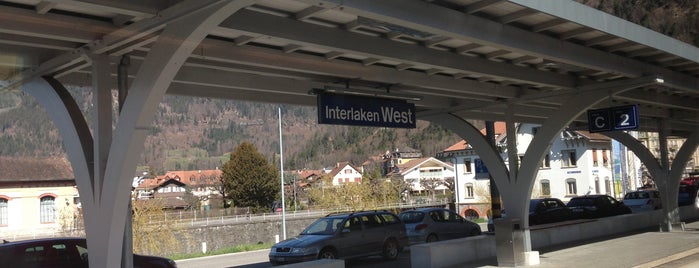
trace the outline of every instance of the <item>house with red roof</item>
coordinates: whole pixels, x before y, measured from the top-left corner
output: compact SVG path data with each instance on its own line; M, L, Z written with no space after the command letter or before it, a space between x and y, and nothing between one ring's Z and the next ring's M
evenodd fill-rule
M324 173L323 170L313 170L306 169L302 170L293 170L292 169L291 174L297 176L296 186L300 188L304 188L308 187L314 183L321 179Z
M566 129L552 142L548 152L541 161L535 184L532 190L532 198L554 197L566 201L575 196L590 194L607 194L613 196L619 192L612 178L611 153L611 139L604 135L582 131ZM467 141L461 140L438 154L437 158L456 163L455 170L455 193L457 206L462 215L474 218L482 217L489 215L490 205L490 182L487 171L476 151L471 148ZM518 154L522 157L541 126L533 124L515 124ZM507 142L506 127L503 122L495 122L495 145L500 148L501 156L505 164L509 165L506 143ZM502 204L506 208L508 204ZM485 134L484 128L481 133Z
M210 207L210 201L211 199L220 197L220 192L222 171L215 168L215 170L170 171L162 175L155 177L142 179L134 189L134 197L139 200L158 199L163 200L165 208L178 209L192 207L197 201L202 208Z

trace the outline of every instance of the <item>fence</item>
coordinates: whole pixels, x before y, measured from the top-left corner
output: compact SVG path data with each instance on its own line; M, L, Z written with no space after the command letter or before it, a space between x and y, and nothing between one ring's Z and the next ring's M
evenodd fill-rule
M159 226L166 225L199 227L204 226L234 224L249 222L272 221L281 221L283 217L290 219L315 217L319 218L331 213L335 213L355 210L349 207L326 209L316 209L289 211L285 211L284 215L280 212L272 213L248 214L248 208L234 208L210 210L190 210L168 211L154 215L149 215L147 225ZM40 238L68 236L79 236L84 237L84 225L82 220L76 222L69 228L60 228L62 227L48 228L39 230L35 229L22 231L18 230L5 232L0 233L1 238L13 241ZM383 207L377 209L393 211L397 213L403 210L421 207L445 207L447 203L443 199L438 202L427 202L399 203L389 204Z

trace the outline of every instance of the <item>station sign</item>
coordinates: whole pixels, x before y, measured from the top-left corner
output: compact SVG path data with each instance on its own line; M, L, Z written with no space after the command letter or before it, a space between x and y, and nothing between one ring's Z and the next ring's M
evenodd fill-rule
M588 128L591 133L602 132L639 129L639 118L637 105L628 105L624 106L621 106L598 109L587 110L588 120Z
M318 103L318 118L319 124L349 125L400 128L416 128L416 122L415 105L404 100L339 94L325 93L318 93L317 97Z

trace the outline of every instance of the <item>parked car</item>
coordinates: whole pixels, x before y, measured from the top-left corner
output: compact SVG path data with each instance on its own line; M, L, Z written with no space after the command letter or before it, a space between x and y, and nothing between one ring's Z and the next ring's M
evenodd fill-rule
M88 252L85 238L48 238L42 239L25 240L12 242L4 241L0 246L0 260L2 260L2 267L31 268L39 267L62 268L75 268L88 267ZM176 268L176 264L173 260L161 257L133 254L134 268Z
M346 259L376 255L380 255L389 260L394 260L403 249L408 246L408 239L403 223L397 215L386 211L365 211L349 213L331 214L317 220L311 224L296 237L282 241L272 246L269 255L269 260L273 265L307 261L324 258L333 259Z
M656 190L640 190L627 193L622 201L626 206L630 208L633 213L643 212L655 210L662 208L662 205L660 197L660 192Z
M693 185L685 184L682 181L681 183L678 190L678 206L684 206L693 204L695 201L695 197L697 196L699 187L697 187Z
M542 198L538 199L531 199L529 209L529 225L532 226L534 225L551 223L569 220L573 218L571 209L559 199L555 198Z
M617 201L615 198L607 195L586 195L584 196L579 196L571 198L567 205L571 210L574 218L579 219L590 219L599 218L631 213L631 210L622 202Z
M404 223L411 244L435 242L435 241L452 239L480 235L481 233L481 227L477 224L470 221L464 218L458 214L450 210L442 208L423 208L419 209L411 210L401 212L399 216Z

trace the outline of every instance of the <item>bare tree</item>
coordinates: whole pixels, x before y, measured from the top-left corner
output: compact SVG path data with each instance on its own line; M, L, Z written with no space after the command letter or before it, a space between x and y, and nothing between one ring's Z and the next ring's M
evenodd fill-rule
M432 201L436 200L435 199L435 192L436 188L442 185L442 180L438 178L424 178L419 180L419 183L422 188L428 191L428 192L431 196Z
M177 250L178 241L175 235L178 231L174 220L168 219L164 209L164 201L161 199L150 199L148 200L140 200L133 203L133 214L132 218L133 238L133 249L135 253L154 255L167 255Z

